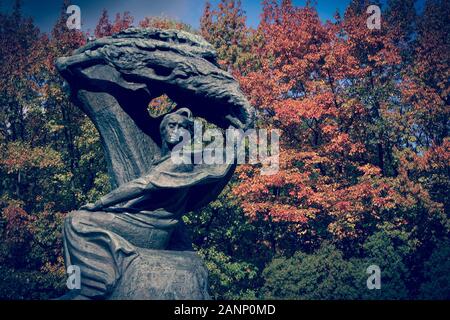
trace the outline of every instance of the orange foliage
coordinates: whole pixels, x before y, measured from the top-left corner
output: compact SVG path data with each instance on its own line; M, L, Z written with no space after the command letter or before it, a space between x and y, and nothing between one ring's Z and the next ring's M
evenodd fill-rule
M392 98L394 89L404 85L403 92L399 92L399 99L410 99L417 94L417 89L406 81L399 85L397 71L403 62L397 43L399 30L396 24L377 30L369 30L366 25L367 15L350 6L342 19L338 17L335 23L321 22L315 9L310 6L296 7L289 1L264 1L264 10L258 33L263 35L263 41L254 46L261 68L254 68L251 64L241 70L238 77L242 87L252 103L260 111L260 120L268 127L282 129L279 172L270 176L261 176L259 167L241 166L238 170L240 182L232 191L241 201L245 212L251 219L262 218L295 223L300 233L311 227L316 220L329 221L328 230L339 239L360 237L370 231L370 226L388 217L393 211L404 212L423 205L433 212L442 213L442 207L431 198L426 188L413 180L403 168L407 163L399 163L396 176L387 176L386 160L399 155L391 146L399 140L392 131L386 131L383 126L396 126L392 119L403 120L399 111L393 107ZM448 168L448 146L444 144L431 149L422 156L416 155L415 165L430 167L429 159L439 153L440 163ZM436 92L429 88L421 92L430 104L435 105ZM393 223L406 223L405 218L395 217ZM447 111L433 110L440 116ZM426 105L422 99L420 106Z

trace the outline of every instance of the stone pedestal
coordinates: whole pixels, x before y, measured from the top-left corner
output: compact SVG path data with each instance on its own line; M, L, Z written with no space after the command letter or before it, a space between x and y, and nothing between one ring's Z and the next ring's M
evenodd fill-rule
M180 299L185 300L191 299L196 300L210 299L207 289L207 271L197 253L192 251L171 251L139 249L139 256L132 262L124 273L113 293L108 299L113 300L176 300Z

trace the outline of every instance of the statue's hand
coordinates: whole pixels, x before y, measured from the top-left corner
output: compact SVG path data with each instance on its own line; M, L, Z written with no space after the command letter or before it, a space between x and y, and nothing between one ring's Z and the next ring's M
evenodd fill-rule
M101 205L97 202L95 203L90 203L86 204L81 207L80 206L80 210L95 211L97 211L101 209Z

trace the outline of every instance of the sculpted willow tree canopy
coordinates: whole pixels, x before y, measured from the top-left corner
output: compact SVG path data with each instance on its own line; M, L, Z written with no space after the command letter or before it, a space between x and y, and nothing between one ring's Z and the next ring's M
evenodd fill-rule
M58 59L57 68L70 85L73 98L94 123L100 134L105 153L112 184L116 189L96 202L69 214L64 223L64 244L66 264L80 266L82 283L78 298L197 298L207 298L206 273L195 253L159 250L190 250L191 245L180 219L182 215L214 199L226 184L234 170L234 164L214 165L176 165L171 161L169 151L175 145L167 133L171 122L186 129L192 129L193 116L199 116L225 129L231 126L241 129L247 129L253 122L253 111L233 77L219 68L213 48L200 37L182 31L131 28L110 37L99 39L75 51L72 56ZM175 103L186 107L160 117L151 117L148 110L149 101L166 93Z

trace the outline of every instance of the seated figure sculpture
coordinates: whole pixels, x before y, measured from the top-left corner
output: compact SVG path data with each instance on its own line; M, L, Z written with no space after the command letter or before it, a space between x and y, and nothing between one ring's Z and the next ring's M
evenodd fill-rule
M78 211L69 214L64 223L65 257L66 264L79 266L82 273L80 297L91 298L107 297L115 287L124 269L138 255L134 247L163 250L167 249L172 232L185 212L187 199L190 190L195 186L213 184L224 178L231 168L231 164L210 165L175 163L171 156L171 151L180 141L182 130L193 131L192 113L185 107L175 112L167 114L163 119L160 126L163 153L161 158L147 174L122 185L93 204L87 204Z
M201 37L179 30L165 30L149 28L130 28L119 33L90 42L73 52L70 56L57 58L56 67L67 82L73 102L87 115L98 131L103 149L108 173L113 190L94 204L87 204L68 214L63 228L65 267L79 266L81 288L71 291L61 298L116 299L208 299L207 271L201 259L192 248L192 242L181 218L185 214L201 207L214 200L228 182L234 172L235 164L189 164L172 160L171 151L179 142L179 130L192 130L193 116L200 117L222 129L233 127L244 131L253 125L254 111L240 89L239 84L229 73L220 68L214 48ZM175 104L190 107L178 109L168 114L154 117L149 114L149 102L165 93Z

